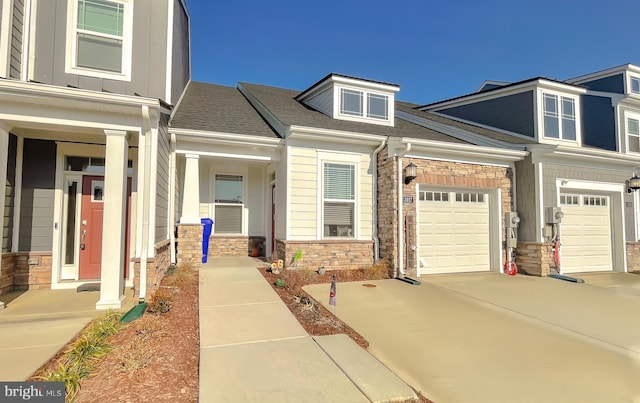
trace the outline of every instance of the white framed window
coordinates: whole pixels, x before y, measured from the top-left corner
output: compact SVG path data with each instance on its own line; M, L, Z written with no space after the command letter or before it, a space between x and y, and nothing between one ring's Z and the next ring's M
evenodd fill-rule
M576 103L574 98L556 95L557 94L543 93L543 137L548 138L572 141L576 141L577 137L576 120Z
M340 114L350 116L371 118L372 119L389 121L389 97L385 95L350 89L340 88Z
M449 192L427 191L419 191L419 200L427 202L449 202Z
M214 222L213 229L213 234L242 234L244 226L244 200L245 202L244 176L235 174L215 174L214 178L214 193L213 218Z
M640 120L635 118L627 117L626 122L627 146L628 152L640 152Z
M85 75L118 80L130 80L133 17L132 8L133 0L68 0L68 19L71 23L67 25L67 48L66 61L68 73Z
M461 192L457 192L455 196L456 198L456 202L471 203L484 203L485 201L485 194L481 193L473 193Z
M388 96L381 95L375 94L367 94L367 116L371 118L381 119L386 120L388 119Z
M324 162L323 167L323 236L326 238L355 238L355 233L356 189L356 164Z
M579 205L579 199L577 195L560 194L560 205Z
M631 93L638 94L640 94L640 78L638 77L631 77Z

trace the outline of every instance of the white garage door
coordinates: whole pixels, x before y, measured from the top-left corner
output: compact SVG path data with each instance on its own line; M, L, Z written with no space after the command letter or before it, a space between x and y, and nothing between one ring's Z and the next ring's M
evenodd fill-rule
M604 196L561 194L560 203L564 215L561 225L561 251L561 273L570 273L612 270L612 258L610 204L609 197Z
M478 271L488 271L490 267L489 214L489 194L480 192L473 192L437 191L421 190L419 194L418 231L418 274L463 272Z

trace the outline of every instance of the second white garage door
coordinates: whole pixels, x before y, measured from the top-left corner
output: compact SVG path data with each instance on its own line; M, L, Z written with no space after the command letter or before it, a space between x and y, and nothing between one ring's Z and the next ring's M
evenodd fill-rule
M480 271L488 271L490 267L489 206L489 193L456 191L439 191L421 190L419 194L418 225L418 274L463 272Z
M561 245L561 273L568 273L600 271L612 271L612 263L611 224L610 211L610 197L602 196L567 194L561 194L560 203L564 216L562 220L560 237Z

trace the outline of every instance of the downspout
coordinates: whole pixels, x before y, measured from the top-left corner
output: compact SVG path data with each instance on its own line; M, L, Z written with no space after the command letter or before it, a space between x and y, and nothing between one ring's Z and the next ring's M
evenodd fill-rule
M380 241L378 234L378 215L377 206L378 208L377 195L378 171L377 169L378 157L379 152L383 149L387 142L387 138L385 138L373 153L373 181L372 179L373 185L373 231L374 249L374 253L373 257L374 263L379 259L379 255Z
M147 262L148 244L149 238L148 234L149 230L149 213L148 204L150 189L150 183L151 138L150 140L151 126L149 108L146 104L142 106L143 128L145 131L145 162L143 184L144 190L143 195L145 200L142 201L143 205L143 217L142 240L142 246L140 262L140 277L139 284L140 286L139 301L144 301L146 297L147 267Z
M397 155L397 206L398 215L397 219L398 241L398 257L397 266L398 268L396 276L398 278L405 278L404 263L404 228L403 205L403 177L402 158L411 148L411 143L407 143L406 149Z
M170 244L170 264L175 265L176 263L175 234L175 204L176 168L176 137L174 133L170 133L170 145L169 188L169 221L168 225Z

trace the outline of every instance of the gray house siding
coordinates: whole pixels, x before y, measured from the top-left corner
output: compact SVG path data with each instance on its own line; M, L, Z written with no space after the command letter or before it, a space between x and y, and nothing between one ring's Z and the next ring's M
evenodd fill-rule
M534 113L533 104L534 100L533 91L526 91L526 92L483 101L456 107L438 110L437 112L494 127L518 133L530 137L534 137Z
M19 251L52 251L52 230L54 211L54 206L56 159L56 143L51 141L24 139L24 147L23 178L20 216Z
M156 196L156 211L155 234L155 243L168 239L167 233L169 201L169 166L170 150L168 128L168 115L162 115L160 125L158 139L157 173Z
M615 124L615 110L611 104L611 98L586 95L582 97L582 144L591 146L608 150L616 151L617 147Z
M621 73L616 75L582 83L580 85L584 86L591 90L597 91L601 91L618 93L623 94L624 92L624 74Z
M180 0L174 0L173 40L172 58L173 64L171 74L171 81L172 85L171 92L171 100L166 100L174 105L177 103L190 78L191 65L190 64L190 39L189 22L186 9L185 11Z
M1 253L11 252L12 244L13 223L15 188L15 168L17 144L17 138L13 135L9 135L6 187L6 189L3 212L4 218L2 233Z
M515 162L516 172L516 182L517 196L516 209L521 220L518 229L518 239L522 241L536 241L536 214L535 167L532 163L530 155L523 160Z
M13 13L13 22L11 30L10 68L9 73L9 77L19 79L20 77L22 66L22 51L24 20L24 0L14 0Z
M138 0L134 1L131 81L123 81L85 76L65 73L66 34L67 16L67 0L49 0L38 2L36 21L37 26L35 42L35 50L34 81L65 87L69 86L98 91L105 91L129 95L137 94L149 97L164 99L166 84L166 61L167 41L166 30L168 5L167 1L151 0Z

